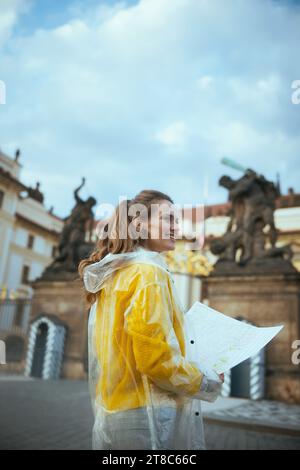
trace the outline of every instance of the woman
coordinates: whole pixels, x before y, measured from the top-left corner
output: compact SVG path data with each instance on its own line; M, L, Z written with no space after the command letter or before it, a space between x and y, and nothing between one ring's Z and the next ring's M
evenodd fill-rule
M118 206L112 219L106 227L106 236L102 233L96 250L88 259L81 262L79 268L91 306L89 320L89 385L95 417L93 432L93 449L205 449L200 400L214 401L221 392L223 377L218 381L210 380L202 374L196 363L188 361L185 356L184 315L175 291L174 282L160 252L173 250L178 229L173 202L170 197L157 191L143 190L132 201L124 201ZM134 213L136 207L139 212Z

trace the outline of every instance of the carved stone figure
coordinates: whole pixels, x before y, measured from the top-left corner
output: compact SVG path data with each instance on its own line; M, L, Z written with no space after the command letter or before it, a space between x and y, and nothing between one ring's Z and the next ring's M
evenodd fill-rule
M72 210L70 215L65 219L65 223L61 235L58 248L58 254L51 265L46 270L43 275L43 279L51 277L52 279L54 273L62 272L67 273L73 273L77 272L79 261L88 255L90 251L92 251L94 244L92 241L92 233L94 221L94 217L92 209L96 203L96 199L90 196L87 200L83 200L79 195L79 192L85 184L85 178L82 178L82 183L74 192L74 196L76 203ZM87 234L88 236L88 240L86 240Z
M274 213L276 206L276 200L280 195L279 183L275 184L249 168L240 179L234 180L228 176L222 176L218 183L229 191L229 199L231 202L231 207L229 212L230 220L226 232L222 237L212 240L210 248L213 254L219 255L219 262L224 261L230 261L243 266L250 262L254 263L260 260L279 258L290 261L292 257L292 250L290 246L280 247L276 247L277 235L274 218Z

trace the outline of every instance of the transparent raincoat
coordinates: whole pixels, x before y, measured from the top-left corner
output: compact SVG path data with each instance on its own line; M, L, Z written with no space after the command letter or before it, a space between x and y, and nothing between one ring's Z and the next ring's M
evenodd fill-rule
M190 362L185 357L184 315L174 287L174 281L163 258L159 253L139 248L132 252L119 254L108 254L100 261L86 267L84 271L84 283L87 290L97 294L97 300L90 309L88 330L89 362L89 385L95 419L93 430L93 449L111 450L122 449L205 449L205 444L200 400L215 401L221 391L222 383L209 379L201 373L196 362Z

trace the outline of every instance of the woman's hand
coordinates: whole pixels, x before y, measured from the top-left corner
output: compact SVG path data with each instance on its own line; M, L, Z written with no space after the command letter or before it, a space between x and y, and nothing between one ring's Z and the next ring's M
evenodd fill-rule
M213 402L219 397L221 393L224 380L224 374L217 374L215 371L214 376L215 374L215 379L208 378L206 375L203 375L202 381L201 383L200 390L197 395L197 398L204 401Z

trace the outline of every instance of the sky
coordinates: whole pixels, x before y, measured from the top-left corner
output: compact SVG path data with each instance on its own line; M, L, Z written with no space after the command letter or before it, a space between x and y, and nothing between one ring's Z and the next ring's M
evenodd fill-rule
M291 187L300 193L300 105L292 102L292 83L300 78L300 2L289 0L179 0L0 0L0 79L6 84L6 104L0 105L0 149L12 157L17 148L21 148L22 182L33 186L38 179L45 194L45 205L62 217L68 214L74 204L72 191L85 175L87 182L81 197L95 196L99 203L116 204L121 196L134 197L141 189L155 189L168 193L177 204L221 203L227 201L227 192L217 184L223 173L237 179L242 173L224 166L220 161L225 156L274 180L279 172L283 194Z

